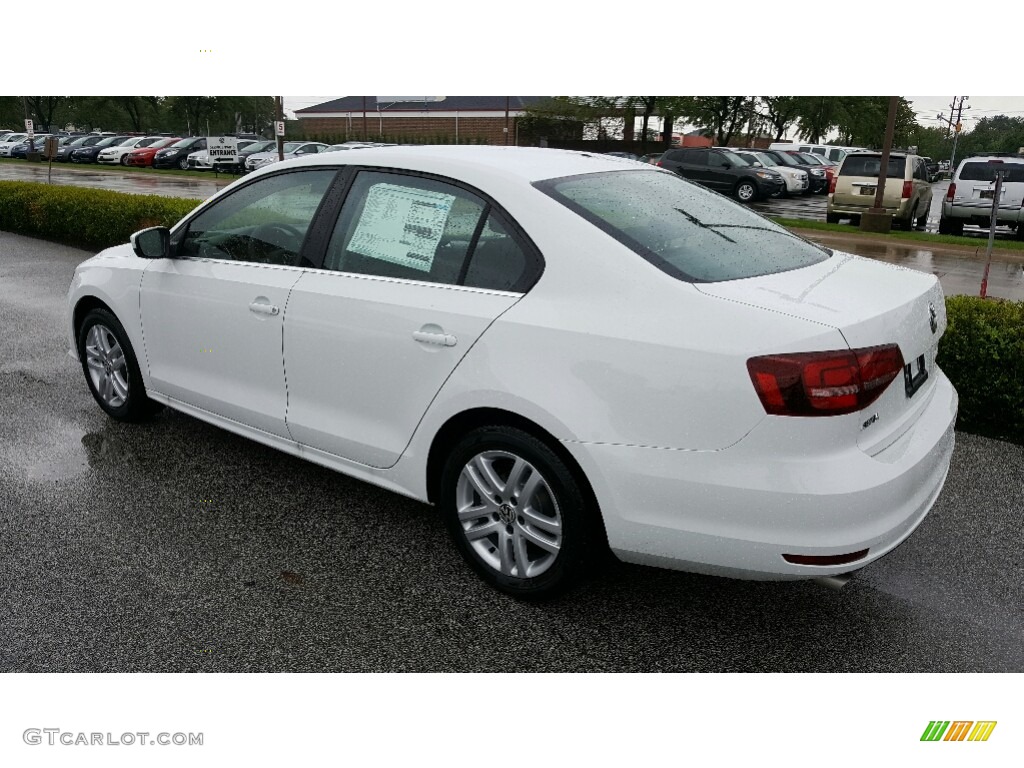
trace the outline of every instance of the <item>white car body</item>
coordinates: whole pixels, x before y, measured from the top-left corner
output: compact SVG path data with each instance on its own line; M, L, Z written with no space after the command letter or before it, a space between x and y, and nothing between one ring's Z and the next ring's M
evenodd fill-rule
M8 136L4 141L0 142L0 157L10 157L12 149L19 144L23 143L27 139L28 133L16 133Z
M220 159L215 163L210 161L208 150L202 150L188 154L189 167L198 170L210 170L214 169L215 165L228 165L233 166L237 161L233 159L228 160ZM238 152L256 142L253 140L239 140L236 145Z
M751 155L764 166L781 175L785 182L787 194L801 194L807 191L809 184L809 174L805 171L777 163L768 156L760 155L755 149L732 149L740 155Z
M318 142L287 142L286 144L297 144L294 150L284 152L284 160L296 159L307 154L319 154L328 149L328 145ZM280 161L278 152L275 150L266 152L255 153L248 156L246 160L246 171L253 171Z
M148 137L138 137L130 139L123 143L115 146L105 148L100 151L97 156L97 162L101 164L120 164L123 158L134 149L148 146L162 138L155 136Z
M524 294L291 266L273 266L204 258L142 259L127 244L109 249L77 267L67 298L71 355L78 358L75 321L84 308L101 301L119 318L134 349L149 398L262 443L415 499L432 501L429 457L442 428L481 408L529 423L573 458L592 488L611 550L624 561L751 579L799 579L847 573L893 550L921 523L943 486L953 449L957 394L934 360L946 320L943 294L935 276L843 253L822 251L818 263L774 274L715 282L688 282L672 276L533 185L541 180L597 173L668 174L649 165L550 149L402 146L367 152L332 152L287 163L287 170L353 166L395 168L452 178L486 194L520 226L543 257L543 274ZM867 410L815 418L768 414L753 386L747 360L758 356L869 347L897 342L906 361L923 358L929 376L911 398L900 374ZM783 559L788 552L828 558L865 550L864 557L837 565L803 565ZM242 186L284 169L278 164L237 181L196 209L201 212ZM432 326L447 339L442 347L419 344L412 335ZM281 312L253 314L251 301Z

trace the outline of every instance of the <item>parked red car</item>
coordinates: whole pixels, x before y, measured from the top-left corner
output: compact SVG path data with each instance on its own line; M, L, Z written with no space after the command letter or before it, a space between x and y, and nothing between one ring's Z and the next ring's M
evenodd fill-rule
M144 167L151 167L153 164L153 159L157 151L181 140L180 137L166 137L148 146L132 150L126 157L125 164L129 166Z

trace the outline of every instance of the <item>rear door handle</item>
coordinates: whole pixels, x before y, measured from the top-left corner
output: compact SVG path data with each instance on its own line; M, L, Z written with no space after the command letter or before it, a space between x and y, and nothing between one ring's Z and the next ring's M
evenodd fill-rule
M280 310L278 306L267 303L256 301L249 304L249 310L255 313L272 316L278 315Z
M450 334L420 331L416 331L411 335L417 342L448 347L457 345L457 338Z

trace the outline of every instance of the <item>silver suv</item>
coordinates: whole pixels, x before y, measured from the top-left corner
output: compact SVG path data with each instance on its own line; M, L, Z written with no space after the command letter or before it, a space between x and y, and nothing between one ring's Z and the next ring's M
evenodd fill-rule
M996 171L1002 169L1004 174L997 214L997 224L1007 225L1016 229L1017 239L1024 240L1024 158L1016 156L979 156L965 159L961 162L953 176L942 204L939 232L943 234L962 235L965 223L977 224L988 229L990 223Z

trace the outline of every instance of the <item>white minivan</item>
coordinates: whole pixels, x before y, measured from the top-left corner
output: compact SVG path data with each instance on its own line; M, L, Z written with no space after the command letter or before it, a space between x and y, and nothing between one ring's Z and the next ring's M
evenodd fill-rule
M837 162L842 162L846 155L855 151L866 151L866 148L846 146L838 146L803 143L783 142L777 142L771 144L769 148L773 150L788 150L814 154L822 156Z

